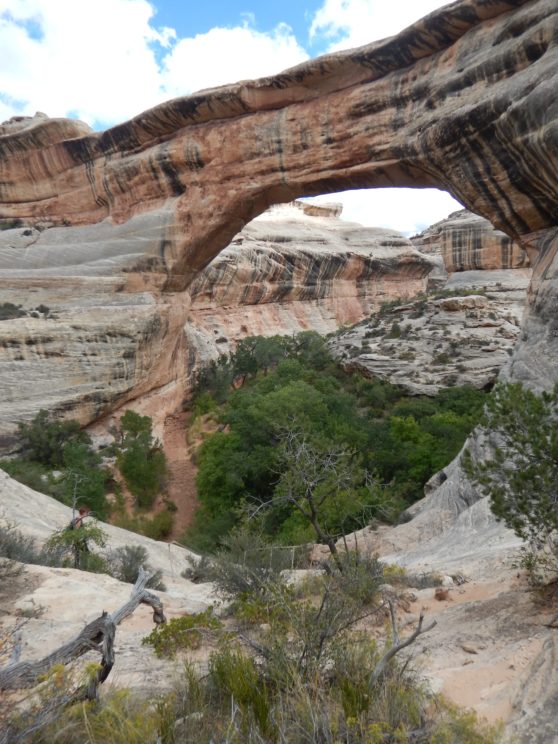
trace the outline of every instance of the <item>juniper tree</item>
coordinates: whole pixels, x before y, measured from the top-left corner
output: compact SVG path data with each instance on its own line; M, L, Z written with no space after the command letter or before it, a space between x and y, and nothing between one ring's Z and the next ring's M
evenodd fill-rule
M484 494L489 496L493 513L520 537L528 542L532 556L542 550L547 564L549 559L558 567L558 385L550 392L538 395L517 383L499 383L487 401L482 425L490 444L490 455L474 460L468 450L462 458L466 471Z

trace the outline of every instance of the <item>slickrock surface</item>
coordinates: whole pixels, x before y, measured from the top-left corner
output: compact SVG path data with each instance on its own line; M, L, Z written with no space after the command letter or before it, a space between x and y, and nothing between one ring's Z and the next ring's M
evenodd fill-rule
M8 628L20 613L41 613L24 627L22 660L40 658L78 634L85 624L101 614L103 610L110 612L120 607L131 594L131 586L106 575L92 574L70 569L29 566L18 590L1 596L2 612L0 624ZM103 523L102 528L107 535L107 549L113 549L126 545L137 545L146 548L149 564L155 569L161 570L167 591L159 592L169 618L202 611L215 602L210 584L197 585L181 577L181 572L190 565L186 558L193 554L182 546L164 543ZM142 606L118 628L116 636L116 663L110 678L110 684L150 690L167 689L172 686L174 665L157 659L150 647L141 646L141 639L153 629L152 610ZM12 523L25 534L32 536L40 545L55 531L68 526L72 515L70 508L13 480L0 470L0 521ZM98 661L98 655L91 655L91 661Z
M65 528L72 520L72 510L60 502L44 494L35 491L12 479L4 472L0 470L0 520L11 523L41 544L55 531ZM189 565L187 558L194 554L182 546L161 542L102 522L102 528L107 534L110 548L117 548L132 543L146 548L150 565L154 568L162 571L165 584L171 589L177 582L183 587L186 581L180 577L180 573ZM203 601L207 599L207 587L201 587L199 593L195 585L186 582L193 598Z
M437 619L437 626L421 639L420 646L412 651L418 667L434 687L459 704L471 707L490 720L503 719L506 723L505 744L556 743L555 704L558 687L553 661L556 657L556 630L547 627L557 607L541 605L537 592L529 591L525 580L512 565L522 543L511 531L495 521L486 499L477 500L455 462L438 477L437 482L444 478L453 488L436 492L434 481L427 491L428 495L409 510L411 520L395 527L365 528L354 535L359 550L379 553L383 560L400 565L419 579L433 573L444 578L444 584L449 590L445 599L436 600L434 587L413 591L417 600L400 613L400 626L406 631L412 629L422 609L428 618ZM349 536L347 542L350 547L354 540Z
M11 627L19 616L37 612L39 617L32 617L23 629L22 661L38 659L76 637L86 624L99 616L103 611L112 612L122 606L130 596L132 586L106 575L86 573L78 570L37 566L28 566L25 575L10 588L22 587L15 597L11 594L2 598L3 616L0 622L3 627ZM169 690L180 673L181 662L158 659L150 646L141 646L141 640L153 630L152 609L142 605L117 628L115 647L115 664L110 676L103 688L103 693L112 686L127 687L151 693ZM167 592L154 592L162 598L167 618L180 617L186 614L205 610L211 603L207 598L197 599L195 595L196 587L193 592L184 588ZM83 657L83 661L99 662L99 654L91 652Z
M6 228L19 219L23 227L18 235L9 230L0 244L1 292L6 301L20 302L24 292L40 301L48 277L51 305L68 331L58 336L50 319L26 323L20 332L3 331L10 362L1 388L9 391L5 419L29 418L40 403L78 417L85 423L130 400L155 395L154 408L173 413L182 397L188 364L185 336L182 332L191 298L186 290L199 273L249 221L272 204L289 202L300 196L351 188L393 185L446 188L465 205L529 250L533 262L540 251L545 262L538 281L545 282L555 252L557 187L556 152L557 10L554 0L460 0L433 13L396 36L367 46L312 60L276 76L209 90L163 104L103 133L90 133L82 123L38 118L8 122L0 130L0 218ZM538 356L558 358L556 334L546 331L554 294L546 285L539 304L533 293L528 353L519 358L513 373L542 385L555 378L552 361L534 369L529 360ZM90 320L71 303L77 295L95 309ZM76 331L83 341L66 355L63 348ZM39 351L42 373L33 371L33 348ZM59 374L54 360L69 374Z
M415 665L431 686L459 704L471 707L490 720L506 719L508 732L518 736L514 744L552 743L554 713L556 632L544 626L550 619L549 610L540 607L509 564L521 544L512 533L495 523L483 501L457 508L454 501L439 502L431 495L413 508L414 518L406 524L374 531L367 529L358 534L359 550L379 551L384 559L405 566L409 572L421 575L434 572L446 576L447 598L439 601L434 598L434 588L412 590L416 600L399 613L400 632L404 637L415 625L420 611L424 609L428 619L436 618L438 625L412 649ZM40 613L23 628L23 659L37 658L77 634L84 624L104 610L111 611L123 604L132 588L107 576L86 574L70 569L55 569L31 566L14 595L2 600L4 626L14 623L18 613ZM180 664L157 660L149 647L141 646L141 639L153 628L149 608L141 608L117 630L116 664L109 683L149 691L169 689ZM122 544L140 544L147 549L150 563L163 571L168 591L160 594L169 618L204 609L213 599L210 585L195 585L180 576L187 551L174 545L170 546L106 525L110 547ZM17 520L19 529L41 540L68 522L70 509L41 494L36 493L0 473L0 511L4 518Z
M399 385L412 394L434 395L443 387L467 384L481 389L495 381L500 371L509 361L520 332L520 326L530 274L529 270L503 271L496 272L468 272L454 275L458 280L448 282L440 293L448 297L420 299L408 304L404 303L375 315L333 338L329 348L347 369L359 369L365 374Z

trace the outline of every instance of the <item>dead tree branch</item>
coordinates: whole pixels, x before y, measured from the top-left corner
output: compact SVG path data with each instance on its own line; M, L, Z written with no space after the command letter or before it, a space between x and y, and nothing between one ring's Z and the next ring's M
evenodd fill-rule
M129 600L122 607L111 614L105 612L86 626L75 639L57 649L47 656L37 661L27 661L11 664L0 670L0 690L31 688L55 665L60 664L66 665L91 650L99 651L101 658L101 665L95 679L90 682L84 696L83 691L76 693L76 698L94 699L97 694L98 686L106 680L114 664L114 642L116 627L127 617L131 615L140 604L149 604L153 609L153 620L157 625L166 621L163 610L163 606L159 598L144 589L151 575L141 568Z
M424 615L421 613L417 627L411 635L403 641L395 642L398 637L397 628L393 628L394 645L386 652L377 665L370 677L370 685L373 686L377 683L384 673L390 661L401 651L412 644L419 636L428 632L436 626L437 622L435 620L423 629ZM394 622L395 613L391 612L392 622Z

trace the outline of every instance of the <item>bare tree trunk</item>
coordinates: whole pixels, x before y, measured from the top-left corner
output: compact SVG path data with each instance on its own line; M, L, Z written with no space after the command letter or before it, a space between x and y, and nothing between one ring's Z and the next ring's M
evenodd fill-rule
M153 609L153 620L157 624L166 622L161 601L156 596L144 589L151 575L141 568L129 600L122 607L111 614L105 612L86 626L75 639L57 649L41 660L13 663L0 670L0 690L31 688L37 684L40 677L44 675L56 664L67 664L91 650L97 650L101 655L101 666L95 678L88 684L87 690L76 691L76 699L93 699L97 697L98 686L106 680L114 664L114 640L117 626L141 604L149 604Z
M423 627L424 616L421 611L418 624L413 633L404 641L400 641L396 621L395 609L391 600L389 603L393 635L393 645L384 655L378 663L370 676L370 685L372 686L376 684L385 672L391 659L397 655L400 651L409 646L421 635L430 631L436 626L437 622L433 620L427 627Z
M310 522L315 531L319 541L326 544L337 567L341 574L344 572L344 567L340 557L337 547L333 538L323 530L317 518L317 514L314 509L308 516Z

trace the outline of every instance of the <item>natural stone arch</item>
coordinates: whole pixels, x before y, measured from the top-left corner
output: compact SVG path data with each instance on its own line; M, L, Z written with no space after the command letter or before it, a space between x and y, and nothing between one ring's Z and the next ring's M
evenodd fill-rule
M181 290L223 248L241 227L271 204L299 197L351 188L390 186L439 187L447 190L471 210L490 219L494 225L532 249L550 240L548 230L555 226L558 185L555 164L558 133L556 114L558 14L553 0L462 0L436 11L395 37L350 51L321 57L269 78L214 89L165 103L105 132L87 134L83 124L54 119L26 126L17 122L0 129L0 217L76 225L98 222L108 217L119 224L142 212L164 208L169 213L158 255L150 267L167 290Z
M391 38L364 47L319 58L270 78L221 87L164 103L106 132L94 133L81 121L18 117L0 127L0 228L23 224L31 229L0 231L0 287L3 297L17 303L49 282L53 288L42 301L73 309L82 302L96 307L93 313L71 312L59 322L29 323L24 318L0 329L0 387L8 391L1 407L0 442L5 431L9 441L18 420L29 420L41 406L88 424L133 400L152 394L158 410L171 410L183 400L191 349L184 333L193 279L245 224L271 204L342 189L390 186L441 187L529 250L533 265L538 254L526 331L512 358L511 375L545 388L558 377L558 336L553 329L558 305L558 208L558 96L558 11L554 0L458 0Z

